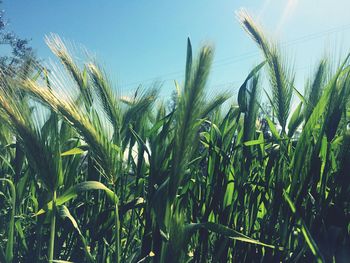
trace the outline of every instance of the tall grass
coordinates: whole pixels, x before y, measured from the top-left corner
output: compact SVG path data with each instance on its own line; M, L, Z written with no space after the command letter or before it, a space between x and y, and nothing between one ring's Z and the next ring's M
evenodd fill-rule
M132 97L122 97L113 87L102 67L89 59L82 65L76 63L63 41L55 34L45 40L62 65L63 70L49 71L29 62L14 77L1 73L0 89L0 262L247 262L345 262L349 256L350 135L348 127L350 114L349 108L350 76L349 57L344 58L334 73L329 66L331 61L323 59L305 85L305 95L295 89L293 71L275 42L271 40L246 12L242 11L238 15L239 21L264 54L264 60L250 71L238 92L237 105L221 106L229 97L225 92L209 99L205 92L214 52L212 46L203 46L195 56L189 39L187 45L185 76L183 83L176 83L176 92L171 102L164 102L159 98L157 85L148 89L138 89ZM268 112L260 98L265 93L272 108L272 113ZM300 101L295 110L291 110L294 92ZM260 79L264 73L270 81L266 86Z

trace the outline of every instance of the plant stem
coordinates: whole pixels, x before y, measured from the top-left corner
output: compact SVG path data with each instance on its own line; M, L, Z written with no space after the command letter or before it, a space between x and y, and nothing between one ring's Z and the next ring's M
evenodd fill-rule
M119 232L120 227L119 214L118 208L118 204L116 201L115 206L115 211L116 215L115 217L116 239L115 249L116 251L116 263L119 263L120 261L120 230Z
M121 253L120 248L120 222L118 206L119 202L119 198L116 198L115 194L114 196L115 214L115 222L114 220L115 228L115 247L116 259L116 263L119 263L120 261L120 257ZM112 188L115 192L117 187L113 181Z
M48 250L49 258L48 256L49 262L52 262L53 260L54 254L54 250L55 232L56 214L56 190L54 190L53 193L52 205L51 224L50 231L50 235L49 252Z

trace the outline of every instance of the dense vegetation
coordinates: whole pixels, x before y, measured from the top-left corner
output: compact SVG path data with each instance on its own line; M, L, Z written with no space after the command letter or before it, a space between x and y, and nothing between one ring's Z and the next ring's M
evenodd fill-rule
M90 61L83 65L76 64L62 41L54 35L47 39L48 45L62 63L65 70L56 69L49 71L27 62L13 75L1 74L0 103L0 262L272 262L345 262L350 256L349 228L350 144L349 117L350 68L347 56L334 71L326 59L321 60L313 75L306 83L304 96L294 86L294 73L276 45L265 36L249 15L241 11L239 18L243 26L262 51L265 60L251 71L239 90L238 105L227 107L221 105L229 98L225 93L209 100L204 93L214 51L210 46L203 46L193 60L191 44L188 40L185 80L183 84L176 83L176 95L172 103L163 103L158 97L158 89L137 90L133 97L118 96L100 66ZM273 110L271 115L265 110L259 97L265 92ZM261 75L265 71L270 87L262 87ZM300 102L294 111L290 110L294 95Z
M2 50L0 57L0 70L4 72L8 75L14 75L24 62L24 61L29 59L36 60L35 54L33 50L29 45L29 40L21 38L15 33L8 29L9 22L5 17L6 14L4 10L0 10L0 47ZM1 0L0 0L0 8L3 4Z

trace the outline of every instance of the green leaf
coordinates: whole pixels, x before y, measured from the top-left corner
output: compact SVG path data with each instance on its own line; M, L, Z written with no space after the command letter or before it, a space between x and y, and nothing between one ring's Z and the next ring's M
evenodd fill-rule
M303 103L301 101L293 113L291 118L288 124L288 136L291 137L295 134L294 133L297 129L303 120L303 115L301 110L302 108Z
M86 145L81 145L83 146L79 146L71 149L62 153L61 152L61 156L68 156L73 155L82 154L88 150L88 146Z
M294 204L290 198L287 192L284 190L283 195L289 206L292 212L292 213L296 215L301 224L301 231L308 246L312 253L315 257L317 262L321 263L325 262L323 257L316 243L312 237L305 222L298 213Z
M231 239L248 243L262 246L274 249L276 247L275 246L267 244L251 238L235 230L223 225L211 222L207 222L205 223L201 223L189 224L186 228L187 232L192 234L197 230L201 228L203 228L215 233L225 236Z
M238 104L241 111L242 112L246 112L248 108L247 98L246 83L245 81L240 88L238 94Z
M94 259L89 251L87 240L85 238L82 234L82 233L75 219L71 214L67 207L63 205L58 207L58 212L60 216L64 219L66 218L69 219L73 226L76 230L77 231L84 246L84 250L87 258L90 262L94 262Z
M117 195L103 184L99 182L95 181L86 181L88 182L83 182L71 187L69 189L56 199L56 205L58 206L62 205L67 202L74 198L76 198L80 192L82 192L94 190L101 190L105 192L109 200L114 204L118 204L118 199ZM43 214L48 211L52 211L52 201L48 203L33 216L37 216Z
M293 86L293 89L301 101L302 103L306 104L306 101L303 95Z
M247 84L250 79L258 73L261 68L265 65L266 61L264 61L255 67L253 69L248 75L247 77L239 89L238 96L238 104L240 108L241 112L245 112L248 110L247 93Z
M256 140L252 140L242 143L246 146L252 146L257 145L264 144L264 138L263 137Z
M22 244L26 251L28 250L28 247L25 239L25 235L23 231L23 226L22 228L21 222L20 220L16 220L15 225L17 232L21 240Z
M1 155L0 154L0 158L4 163L4 165L5 163L7 167L8 166L13 174L15 174L15 172L10 162L5 158Z
M281 138L278 132L276 127L269 117L267 116L266 115L266 119L268 123L268 125L273 136L276 140L280 140Z
M133 127L129 127L130 130L133 135L138 142L143 148L148 155L149 156L150 156L150 152L148 148L148 147L144 141L141 137L141 136L138 135L136 131L131 128Z

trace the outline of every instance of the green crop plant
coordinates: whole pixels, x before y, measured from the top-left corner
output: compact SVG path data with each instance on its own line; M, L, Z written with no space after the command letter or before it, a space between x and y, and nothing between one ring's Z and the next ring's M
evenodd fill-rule
M158 83L148 88L140 87L130 97L122 96L113 85L102 67L88 56L83 64L75 61L70 51L57 35L50 36L45 40L61 64L49 70L29 61L15 74L0 74L0 262L194 262L348 262L350 242L350 176L350 141L349 120L350 72L349 55L335 68L330 67L334 62L324 58L318 64L313 75L307 80L302 94L294 81L295 73L280 48L244 10L237 14L240 22L261 51L264 58L249 73L239 89L236 103L229 104L230 93L223 93L211 98L205 95L214 53L211 45L204 45L195 56L188 38L184 81L175 83L175 91L170 102L160 99ZM272 110L265 107L267 101ZM295 100L298 106L291 107ZM269 82L264 82L264 74Z

